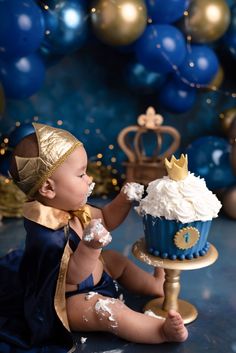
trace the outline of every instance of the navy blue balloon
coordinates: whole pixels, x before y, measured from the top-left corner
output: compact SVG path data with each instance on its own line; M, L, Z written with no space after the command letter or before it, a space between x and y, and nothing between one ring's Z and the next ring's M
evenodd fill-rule
M236 3L231 9L231 20L230 25L227 31L222 39L224 44L232 56L236 59Z
M160 104L166 109L171 112L176 113L183 113L191 109L194 104L196 100L196 89L192 88L181 82L171 79L165 83L162 87L159 94L158 99Z
M20 58L14 61L0 61L0 79L3 85L6 97L11 98L18 99L22 99L27 98L34 94L39 90L42 85L44 81L45 75L45 67L43 62L39 55L35 54L28 55L30 56Z
M206 136L200 138L196 140L191 144L187 147L186 152L188 155L189 167L189 171L194 173L197 176L204 178L209 189L214 190L230 186L236 183L236 178L233 173L230 162L230 153L231 147L228 142L228 141L220 137L214 136Z
M142 64L138 63L134 62L136 63L132 63L128 64L124 72L124 74L125 80L128 86L129 87L134 91L138 93L145 94L149 94L154 92L158 90L165 81L166 79L166 75L148 70Z
M14 128L14 130L10 133L8 137L9 141L9 146L14 148L23 138L35 132L34 128L32 124L33 123L23 123L18 127Z
M185 10L187 10L190 1L182 0L146 0L147 9L148 11L148 15L152 20L153 23L160 23L162 24L171 23L177 20L181 17L183 16Z
M38 49L44 36L44 21L42 12L34 0L0 0L0 46L1 48L0 55L5 58L16 58L28 55Z
M42 46L46 48L50 53L55 54L61 54L65 55L74 51L82 47L85 42L87 38L88 30L88 17L86 13L85 5L83 1L75 0L61 0L56 2L56 4L53 8L44 9L45 31L45 37Z
M4 175L4 176L8 177L9 175L8 173L11 161L12 156L12 152L8 150L7 150L4 155L0 155L0 174Z
M164 74L173 71L173 66L179 66L183 61L185 57L186 53L186 44L182 32L175 27L171 25L149 25L144 32L141 37L137 40L135 48L136 53L138 61L144 65L147 69Z
M187 54L183 62L179 67L180 76L182 77L190 83L204 85L209 84L213 79L218 71L219 67L219 62L216 54L213 49L207 46L203 45L192 45Z

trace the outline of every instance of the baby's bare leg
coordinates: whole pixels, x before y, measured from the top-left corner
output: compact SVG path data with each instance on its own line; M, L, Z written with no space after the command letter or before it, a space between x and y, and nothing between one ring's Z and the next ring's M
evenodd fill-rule
M187 337L187 331L179 314L173 311L171 312L166 320L162 320L139 313L132 310L119 300L106 297L96 294L90 297L85 294L80 294L67 299L67 310L70 326L73 331L81 331L85 332L92 331L103 331L113 333L122 338L132 342L154 344L168 341L183 342Z
M155 269L154 276L143 270L137 266L131 261L126 257L119 253L111 250L105 250L102 254L104 261L106 265L106 270L109 272L113 279L115 279L123 286L127 289L138 294L147 295L159 296L163 296L164 271L160 268Z

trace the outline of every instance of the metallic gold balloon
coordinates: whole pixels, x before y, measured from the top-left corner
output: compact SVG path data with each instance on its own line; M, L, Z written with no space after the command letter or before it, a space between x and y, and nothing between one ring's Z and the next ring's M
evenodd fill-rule
M221 85L224 79L224 71L221 65L219 65L219 68L212 81L208 84L207 85L205 89L205 87L201 90L205 91L208 91L217 90Z
M228 136L229 128L233 121L236 117L236 107L234 107L232 108L226 109L226 110L219 114L220 121L223 132Z
M93 3L91 10L91 20L94 31L98 38L102 41L110 45L116 46L129 44L136 40L143 32L147 23L147 13L146 6L143 0L98 0Z
M5 109L5 97L3 89L0 83L0 118L3 114Z
M184 19L181 25L182 29L187 35L191 36L192 42L202 43L206 43L217 40L219 38L225 33L230 23L230 10L228 5L225 0L190 0L190 4L188 10Z
M221 65L219 65L219 68L213 79L209 84L210 88L212 89L216 89L220 87L224 79L224 71Z
M233 188L228 189L223 197L222 203L223 205L223 210L225 214L229 217L233 219L236 219L236 187L231 187Z

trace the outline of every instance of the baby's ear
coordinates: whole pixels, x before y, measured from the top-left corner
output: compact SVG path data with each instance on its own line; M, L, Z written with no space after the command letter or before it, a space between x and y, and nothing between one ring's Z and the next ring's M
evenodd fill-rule
M44 197L49 199L53 199L54 198L56 194L55 189L55 185L54 181L50 178L48 179L47 179L39 189L38 191L40 195Z

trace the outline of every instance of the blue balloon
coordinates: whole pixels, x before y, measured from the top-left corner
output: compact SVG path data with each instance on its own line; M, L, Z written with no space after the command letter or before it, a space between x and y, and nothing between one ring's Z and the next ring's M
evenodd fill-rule
M158 99L160 104L166 109L171 112L176 113L183 113L191 109L196 99L196 89L192 88L181 82L171 79L165 83L162 87L159 94Z
M8 137L9 141L9 147L13 147L13 148L25 137L35 132L34 128L32 124L33 123L23 123L18 127L14 128L14 130L10 133Z
M233 5L231 9L231 20L230 25L227 31L223 37L222 39L224 44L229 51L232 56L236 59L236 5Z
M183 0L146 0L147 9L148 11L148 15L151 19L153 23L163 23L161 24L171 23L177 20L181 17L183 16L185 10L187 10L189 3L189 1Z
M1 56L5 58L16 58L28 55L38 49L44 36L44 22L42 12L33 0L0 0L0 38Z
M145 94L149 94L154 92L158 90L164 82L166 80L166 76L160 73L154 72L147 69L142 64L138 63L134 62L136 63L132 63L128 64L125 70L124 74L125 80L128 86L129 87L133 90L138 93Z
M9 170L12 156L12 152L10 150L6 150L4 154L5 155L0 155L0 174L1 174L7 177L9 176L8 172Z
M187 80L189 84L194 83L192 84L197 84L204 85L209 84L215 76L218 71L219 67L219 62L217 56L213 50L209 47L204 45L192 45L187 54L184 60L178 69L181 77L186 80Z
M39 90L42 85L44 81L45 73L45 67L41 58L36 54L32 54L28 56L20 58L14 61L4 61L0 62L0 79L2 82L4 88L5 94L8 98L21 99L28 98Z
M230 162L230 157L231 147L227 141L228 140L215 136L206 136L200 138L196 140L191 144L187 147L186 152L188 154L189 166L189 170L197 176L204 178L209 189L214 190L230 186L236 183L236 178L233 173Z
M182 32L175 27L171 25L149 25L146 29L142 35L136 42L135 49L138 61L144 65L148 69L152 71L157 72L164 74L173 71L174 67L180 65L183 61L185 57L186 53L186 44Z
M46 48L50 53L55 54L63 54L65 55L74 51L82 47L85 42L87 38L88 30L88 17L86 13L86 9L83 1L75 0L61 0L56 2L56 4L53 8L44 9L45 31L45 37L42 46Z

